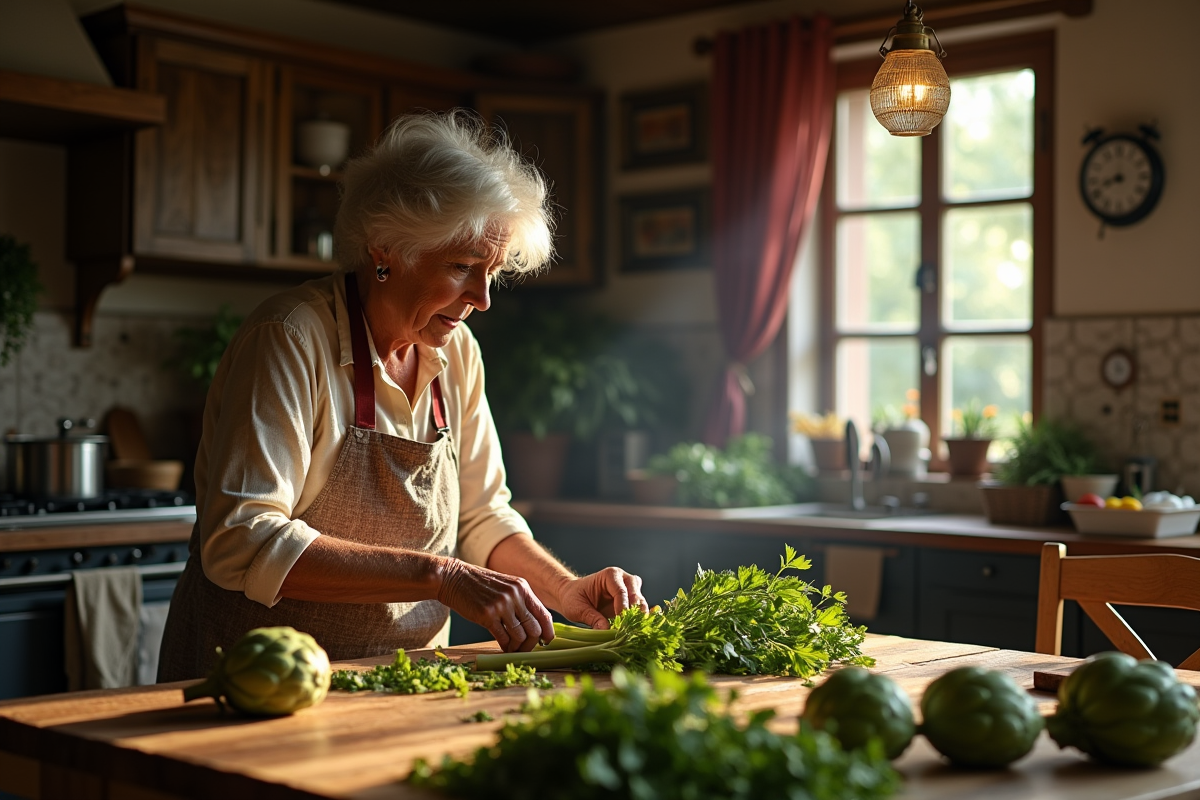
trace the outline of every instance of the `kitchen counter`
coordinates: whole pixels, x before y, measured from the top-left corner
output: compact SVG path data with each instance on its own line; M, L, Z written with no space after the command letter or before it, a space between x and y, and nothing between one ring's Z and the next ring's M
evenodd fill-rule
M10 530L0 529L0 553L13 553L35 551L95 547L111 545L136 545L156 543L188 542L194 523L193 518L181 520L107 523L103 524L69 524L65 521L60 525Z
M1032 527L993 525L982 515L944 514L867 520L790 516L787 506L732 509L707 509L647 506L555 500L513 504L528 519L536 535L540 524L592 527L630 527L639 529L777 537L782 541L815 538L862 543L881 543L945 549L1038 555L1045 541L1065 542L1071 555L1108 555L1130 553L1177 553L1200 556L1200 535L1157 539L1081 534L1070 527Z
M493 741L503 715L524 700L524 688L474 693L460 699L449 693L419 696L332 693L322 705L285 718L257 719L222 713L209 699L183 705L179 684L56 695L0 703L0 789L36 798L176 798L253 797L275 800L354 798L376 800L429 797L400 783L417 757L437 762L445 754L463 755ZM1200 789L1200 741L1158 770L1116 770L1088 764L1076 750L1062 751L1043 734L1032 753L1007 770L953 770L919 737L895 765L905 778L903 797L942 800L967 797L975 800L1073 798L1095 800L1137 797L1180 798ZM1002 671L1030 689L1033 671L1071 666L1072 659L969 645L869 635L864 649L877 660L876 669L896 680L916 704L928 683L954 667L973 665ZM735 714L771 707L779 714L774 726L781 732L793 731L809 691L800 679L725 676L712 679L722 689L738 689ZM485 709L499 721L464 725L462 718ZM1055 707L1052 694L1034 693L1044 714ZM491 647L451 647L450 654L462 657ZM359 669L388 659L373 659L337 665ZM1180 672L1182 679L1200 687L1200 672ZM552 673L556 686L563 686L562 673ZM610 680L601 674L595 681L603 686Z

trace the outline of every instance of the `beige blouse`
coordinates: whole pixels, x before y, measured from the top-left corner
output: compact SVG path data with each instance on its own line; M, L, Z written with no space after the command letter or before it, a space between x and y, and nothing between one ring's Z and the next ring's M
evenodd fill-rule
M298 519L321 491L336 461L354 416L353 363L342 272L304 284L268 299L243 322L221 363L207 397L203 432L196 463L197 504L201 562L206 576L219 586L271 607L280 600L280 589L291 567L320 532ZM460 471L461 498L457 556L482 567L497 543L511 534L531 532L525 520L511 508L498 438L484 391L484 372L478 343L464 324L459 326L444 349L416 344L419 360L415 406L387 375L372 342L378 431L404 438L431 441L434 435L429 384L439 373Z

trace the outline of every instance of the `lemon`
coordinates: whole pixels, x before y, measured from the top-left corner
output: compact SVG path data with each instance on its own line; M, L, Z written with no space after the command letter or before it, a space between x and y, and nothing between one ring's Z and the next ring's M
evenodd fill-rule
M1122 500L1114 496L1109 496L1111 497L1106 498L1105 503L1106 508L1122 508Z
M1120 499L1120 509L1134 510L1142 510L1143 506L1139 500L1131 496L1127 496Z

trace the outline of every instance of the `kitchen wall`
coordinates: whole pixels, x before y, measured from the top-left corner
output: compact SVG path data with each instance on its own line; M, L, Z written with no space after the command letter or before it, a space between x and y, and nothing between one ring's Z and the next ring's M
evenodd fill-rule
M1056 132L1055 316L1065 321L1096 315L1142 319L1159 313L1186 317L1200 310L1200 260L1189 236L1200 189L1200 150L1189 146L1200 121L1200 106L1192 100L1200 66L1189 56L1194 32L1200 28L1200 3L1190 0L1144 0L1134 8L1117 0L1094 0L1094 12L1082 20L1045 16L1006 27L1055 27L1059 33ZM696 431L722 358L709 270L703 268L635 275L620 272L616 206L621 195L707 184L712 178L707 164L638 171L622 171L617 146L620 94L705 79L711 64L691 51L693 39L718 31L823 8L840 17L889 7L878 0L779 0L744 4L655 23L621 27L553 43L552 48L582 61L587 81L608 91L608 171L605 191L605 284L590 296L595 306L649 336L663 338L681 349L696 392L690 427ZM486 39L311 0L149 0L145 5L446 66L464 67L474 56L506 47ZM74 273L63 257L63 149L0 140L0 229L32 243L48 289L37 325L46 347L67 347L67 310L72 306ZM1091 125L1126 131L1147 120L1156 122L1164 135L1160 147L1167 169L1167 186L1159 208L1144 222L1097 237L1098 225L1085 211L1075 190L1083 134ZM102 295L98 324L98 341L93 350L61 361L63 370L83 369L83 362L117 363L109 354L122 352L120 327L142 317L165 333L181 323L211 314L225 301L244 313L278 286L155 278L136 275ZM801 260L794 300L803 310L793 315L786 361L791 365L791 407L811 408L814 401L813 270L811 258ZM17 364L0 371L0 428L42 426L53 419L31 400L12 399L17 372L46 351L30 349ZM759 391L750 401L752 428L775 431L787 409L774 406L772 386L785 379L774 367L786 359L769 356L750 367ZM142 394L145 416L163 419L177 389L163 389L162 395ZM963 46L986 31L959 30L941 35L946 45ZM70 0L75 11L85 13L111 4L110 0ZM877 42L839 49L841 59L868 54ZM93 399L81 394L76 405L92 407Z

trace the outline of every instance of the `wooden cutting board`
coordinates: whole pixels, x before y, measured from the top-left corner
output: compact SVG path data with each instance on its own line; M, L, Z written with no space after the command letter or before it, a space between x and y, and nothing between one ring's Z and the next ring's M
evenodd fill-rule
M108 410L106 424L112 456L117 459L148 461L153 458L138 418L133 410L118 406Z

